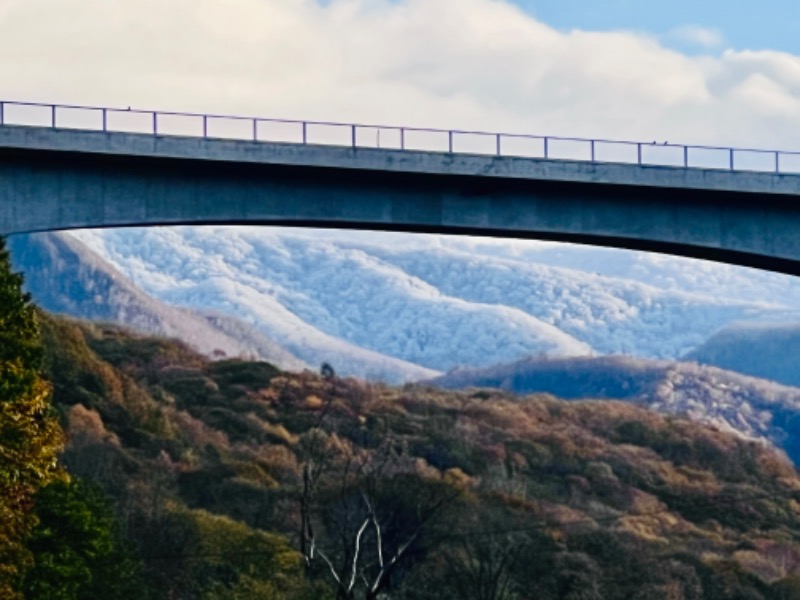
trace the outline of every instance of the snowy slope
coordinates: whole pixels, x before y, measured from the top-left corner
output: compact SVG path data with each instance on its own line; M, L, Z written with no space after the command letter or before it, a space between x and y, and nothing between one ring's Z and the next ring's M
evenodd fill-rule
M575 269L621 279L632 280L665 290L683 290L695 293L741 300L760 302L766 301L779 303L787 307L800 308L800 278L761 270L669 255L566 244L525 242L514 244L504 244L497 240L482 240L478 245L467 240L449 239L449 244L473 253L505 257L528 263L539 263L571 269Z
M293 237L291 233L260 229L173 228L79 233L79 237L126 272L141 288L169 302L180 305L210 308L247 319L287 348L308 360L301 348L322 343L319 339L312 340L305 323L329 337L439 371L462 365L487 365L532 354L571 355L590 353L590 346L522 311L503 305L468 302L448 295L361 250L346 250L334 242Z
M336 231L329 231L324 234L338 242L418 251L440 248L463 251L476 258L501 258L524 264L539 264L611 277L616 279L635 281L664 290L681 291L746 301L777 303L788 308L800 306L800 278L761 270L670 255L564 243L462 236L409 236L404 234L359 232L357 236ZM309 231L295 229L294 235L312 235ZM318 238L321 234L315 230L313 237Z
M322 362L330 362L343 374L396 383L434 376L437 372L392 357L369 351L324 334L303 322L279 304L234 281L218 277L206 281L200 292L203 301L193 303L194 287L185 282L181 289L187 301L178 306L152 297L132 283L128 278L72 235L63 232L13 236L9 244L15 268L23 270L26 276L26 287L39 305L50 311L82 318L120 323L142 332L179 338L199 351L211 356L241 356L266 360L286 370L317 369ZM216 303L209 300L215 293L221 297L218 303L225 311L209 309ZM270 332L289 340L291 348L278 343ZM256 327L253 323L270 323L274 327Z
M25 273L25 287L30 292L38 305L50 311L87 319L120 323L140 332L178 338L197 350L210 356L247 357L268 361L286 370L301 370L309 366L255 329L225 315L199 312L191 309L174 307L149 296L136 287L119 272L73 237L63 233L42 233L42 234L14 236L8 240L14 267Z
M721 327L734 321L767 318L789 318L795 311L782 304L766 300L742 300L736 293L700 292L686 281L680 286L661 288L629 278L607 276L533 262L527 258L476 255L461 249L449 247L432 248L426 252L393 247L369 247L369 251L375 256L436 287L443 293L474 302L509 306L534 316L587 343L598 353L628 354L657 358L676 358L700 344ZM605 263L611 265L609 250L583 247L582 253L591 260L597 251L605 255ZM618 253L625 260L638 253ZM678 273L691 270L683 267Z
M244 319L312 365L345 348L352 356L353 348L437 370L510 362L530 355L573 356L595 353L623 353L647 357L676 358L695 348L721 327L740 320L784 321L798 318L793 298L800 298L800 288L793 278L697 261L596 248L516 241L377 233L264 228L180 227L74 232L76 236L116 266L146 292L173 304L217 311Z
M165 301L185 306L196 306L232 315L254 326L285 348L311 365L319 365L326 362L334 366L339 374L395 383L428 377L438 371L419 366L411 362L366 349L319 330L302 319L278 302L269 294L237 281L218 276L212 276L194 285L183 285L178 291L162 293Z

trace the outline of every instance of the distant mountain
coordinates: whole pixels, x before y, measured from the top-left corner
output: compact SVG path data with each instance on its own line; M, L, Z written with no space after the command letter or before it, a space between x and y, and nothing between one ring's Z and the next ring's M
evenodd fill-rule
M687 359L779 382L788 385L800 386L800 323L781 324L759 323L741 323L727 327L715 334L699 347L687 355Z
M485 365L530 354L577 355L590 353L591 347L554 326L516 308L498 304L470 302L441 293L437 288L362 250L346 248L322 239L308 239L273 229L170 228L141 230L83 231L74 234L127 274L137 285L154 296L174 304L237 314L302 358L305 347L331 345L334 340L440 372L457 365ZM347 357L330 359L335 366ZM337 370L348 374L348 368L340 364Z
M318 332L278 305L259 305L262 316L278 321L287 329L295 328L296 341L289 347L278 343L254 324L247 323L230 303L239 295L219 279L209 282L209 288L219 285L228 301L227 310L182 308L154 298L132 283L127 277L72 235L64 232L14 236L8 241L14 266L25 273L26 287L40 306L49 311L87 319L120 323L141 332L179 338L194 348L210 356L259 358L287 370L317 369L322 362L329 362L344 373L380 380L396 382L435 376L437 372L359 348Z
M113 320L150 332L178 336L209 354L217 349L226 355L253 354L289 369L331 363L339 374L397 383L429 378L458 367L488 367L536 356L561 357L617 354L674 360L688 355L718 331L738 322L797 322L800 287L794 278L707 262L608 249L507 240L255 227L173 227L80 231L48 236L19 237L11 243L39 303L52 310L82 317ZM199 326L188 315L208 321ZM297 357L293 368L286 355ZM114 308L102 307L106 297Z
M92 320L119 323L141 332L179 338L197 350L209 356L246 356L263 359L290 370L298 370L308 366L251 327L232 318L217 314L202 314L193 310L174 307L150 297L135 286L123 275L73 237L62 233L47 233L28 236L14 236L8 241L15 267L25 273L25 288L32 293L37 303L46 310Z
M800 295L792 278L705 262L586 247L549 245L532 242L376 233L245 227L175 227L163 228L78 231L77 236L153 296L177 305L210 309L243 317L302 358L296 325L286 326L290 315L321 332L377 353L440 371L466 366L479 367L518 360L531 355L566 356L625 354L654 358L680 358L730 322L745 320L787 320L798 315L791 298ZM753 285L769 292L761 297L751 291Z
M566 399L616 399L635 403L665 413L682 415L754 438L764 439L785 450L795 462L800 463L800 438L796 435L800 427L800 389L696 363L636 359L630 357L609 356L554 359L531 359L485 369L456 370L430 382L434 386L453 389L464 388L497 388L521 394L548 393Z
M356 247L435 287L442 293L473 303L504 306L529 314L587 344L598 354L624 354L653 358L679 358L729 322L744 319L783 318L794 309L765 298L741 297L739 287L722 284L718 289L685 279L680 286L675 278L668 284L665 265L661 267L659 276L649 276L642 263L623 266L641 253L595 248L570 247L573 261L557 260L543 252L537 259L537 253L480 255L469 248L459 248L457 241L425 250L397 245L369 245L343 241L338 243L347 248ZM700 268L713 273L714 268L730 271L730 267L683 259L670 265L674 276ZM589 269L602 266L597 262L605 262L606 271L616 275L601 274ZM563 262L570 264L569 269L559 265Z

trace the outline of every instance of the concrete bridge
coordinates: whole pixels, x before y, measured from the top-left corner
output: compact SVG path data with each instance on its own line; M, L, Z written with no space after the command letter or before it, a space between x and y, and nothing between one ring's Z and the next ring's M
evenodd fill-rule
M49 126L0 125L0 234L76 228L192 224L260 224L425 232L544 239L662 252L800 274L800 174L642 164L642 144L638 145L639 160L634 164L597 161L593 141L591 161L453 152L453 133L445 152L360 146L354 125L351 145L302 144L158 134L79 130L55 127L55 110Z

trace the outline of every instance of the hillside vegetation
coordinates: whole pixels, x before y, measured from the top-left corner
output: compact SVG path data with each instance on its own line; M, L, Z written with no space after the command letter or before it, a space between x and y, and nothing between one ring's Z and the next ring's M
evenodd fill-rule
M498 388L519 394L548 393L567 399L589 398L626 400L661 412L678 415L686 415L719 428L769 442L786 451L796 464L800 462L800 439L796 434L800 420L800 388L792 387L711 366L688 362L659 361L623 356L564 358L533 358L484 369L468 369L456 370L431 381L435 385L451 389L478 387Z
M33 556L25 544L36 524L32 509L35 495L43 487L65 477L57 462L63 443L62 433L50 410L48 383L41 377L42 351L40 342L38 315L28 295L22 292L22 276L11 271L4 239L0 237L0 597L9 600L20 599L17 584L31 564Z
M142 562L150 598L348 598L585 599L800 598L800 479L790 461L765 444L748 441L717 429L622 402L563 401L547 395L519 397L503 391L454 392L415 386L395 388L336 377L328 367L323 374L286 374L265 362L210 361L177 342L133 335L118 328L52 318L45 323L46 363L68 440L63 462L72 474L97 483L112 501L118 526Z
M713 335L705 342L687 355L689 359L762 378L769 379L788 385L796 386L800 385L800 372L798 360L800 349L800 324L795 322L766 324L752 323L744 323L726 327Z

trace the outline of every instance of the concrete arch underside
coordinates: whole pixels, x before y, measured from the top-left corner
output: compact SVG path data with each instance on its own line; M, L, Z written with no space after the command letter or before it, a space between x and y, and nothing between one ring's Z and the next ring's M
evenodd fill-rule
M193 224L268 224L494 236L554 240L669 253L800 275L800 176L518 158L171 137L0 126L0 234L91 227Z

